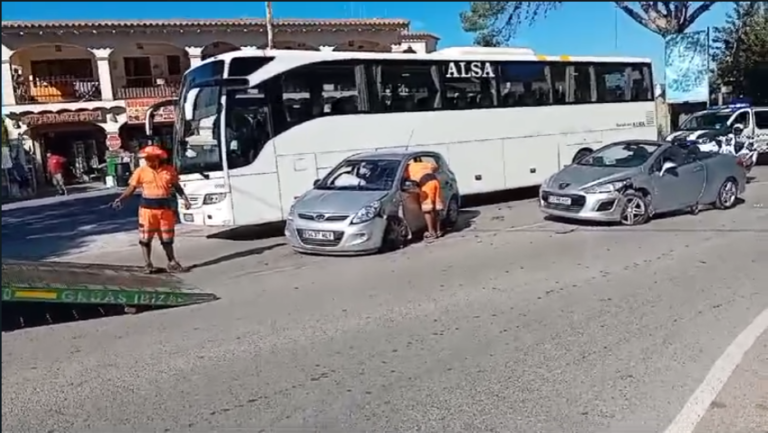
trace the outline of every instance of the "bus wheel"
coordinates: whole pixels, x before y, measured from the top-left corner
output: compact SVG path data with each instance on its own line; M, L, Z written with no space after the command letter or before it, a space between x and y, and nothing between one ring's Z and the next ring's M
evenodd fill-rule
M594 152L593 151L589 149L580 149L574 156L572 160L572 163L576 163L587 156Z
M398 250L404 248L408 236L409 230L404 221L401 218L393 217L387 219L387 225L385 229L380 249L382 253Z

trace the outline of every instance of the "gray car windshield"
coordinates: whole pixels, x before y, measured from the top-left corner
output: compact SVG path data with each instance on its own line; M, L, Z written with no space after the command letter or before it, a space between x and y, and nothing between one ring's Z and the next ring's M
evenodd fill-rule
M643 143L618 143L601 148L592 154L580 160L577 164L583 166L622 168L630 168L642 166L659 148L659 145Z
M319 183L314 188L320 190L349 190L372 191L387 191L391 190L397 178L398 173L400 169L400 160L370 159L351 159L344 162L338 166Z

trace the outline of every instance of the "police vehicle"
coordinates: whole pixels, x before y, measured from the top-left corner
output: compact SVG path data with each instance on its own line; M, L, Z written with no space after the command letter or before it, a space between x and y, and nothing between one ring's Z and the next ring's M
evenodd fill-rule
M755 148L764 152L768 151L768 107L754 107L747 103L738 103L727 105L710 107L706 110L694 114L685 120L676 131L666 137L666 141L677 143L695 144L699 145L711 143L731 133L734 125L741 124L744 128L743 137L753 141Z

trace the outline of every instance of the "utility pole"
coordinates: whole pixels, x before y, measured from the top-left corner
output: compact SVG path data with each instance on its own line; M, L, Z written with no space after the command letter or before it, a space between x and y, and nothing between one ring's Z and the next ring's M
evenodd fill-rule
M270 1L265 2L266 6L266 18L267 40L267 49L274 49L274 38L273 23L272 2Z

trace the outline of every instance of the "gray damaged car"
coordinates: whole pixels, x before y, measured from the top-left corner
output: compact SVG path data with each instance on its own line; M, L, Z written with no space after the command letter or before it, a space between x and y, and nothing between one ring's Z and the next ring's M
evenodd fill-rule
M542 184L539 196L540 208L544 214L570 219L599 222L619 222L625 225L639 225L645 223L656 214L687 210L695 214L704 205L711 205L720 209L730 209L738 203L738 197L745 191L747 180L745 172L734 156L700 151L697 146L683 147L665 142L636 140L619 142L607 145L553 175Z

